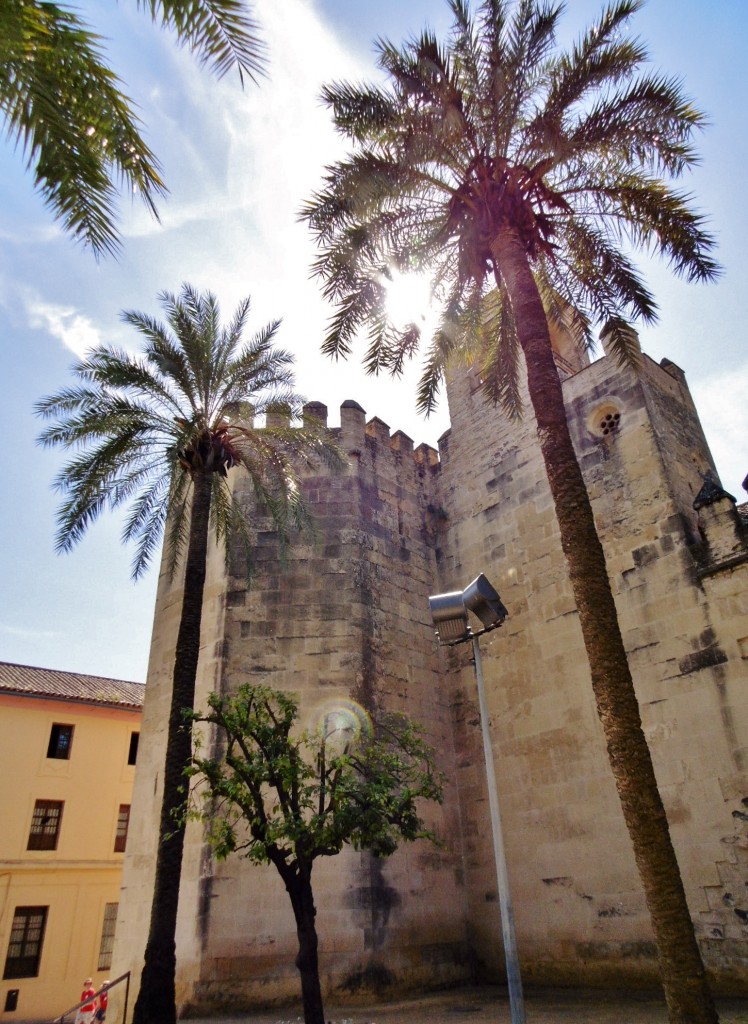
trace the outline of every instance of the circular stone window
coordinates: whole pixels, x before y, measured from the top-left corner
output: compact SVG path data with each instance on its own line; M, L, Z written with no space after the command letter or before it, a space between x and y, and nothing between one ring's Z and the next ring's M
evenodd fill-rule
M618 432L621 421L621 412L617 405L611 402L605 402L599 406L588 416L587 425L590 432L599 438L611 438Z

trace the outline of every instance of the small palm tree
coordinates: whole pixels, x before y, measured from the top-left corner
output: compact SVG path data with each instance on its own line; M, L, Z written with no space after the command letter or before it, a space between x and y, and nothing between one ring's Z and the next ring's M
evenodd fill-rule
M189 727L185 727L184 710L193 708L198 659L207 553L211 523L220 544L238 536L250 552L250 512L229 487L228 474L233 467L244 467L259 504L272 518L283 543L294 529L310 524L297 477L303 465L321 459L340 466L341 455L322 429L308 423L299 428L274 425L300 413L300 400L293 390L292 355L271 345L278 323L274 321L244 344L243 335L249 311L249 298L241 302L229 326L221 328L219 306L213 294L199 294L186 284L178 297L165 292L160 298L167 317L167 327L142 312L125 312L122 317L147 339L142 358L110 347L96 348L73 368L81 382L37 403L37 414L54 421L40 435L42 445L78 450L76 455L60 472L55 485L65 496L58 515L57 550L69 551L106 507L130 506L123 539L137 542L132 574L137 578L147 567L166 530L168 568L173 572L184 567L184 590L175 655L152 914L139 995L135 1008L135 1024L175 1023L175 935L184 835L184 772L192 755ZM272 425L255 429L252 416L269 412Z
M481 0L475 17L467 0L450 0L453 32L444 46L428 31L399 48L385 41L377 45L384 86L331 85L323 92L339 131L353 142L353 154L329 168L324 186L302 211L320 242L315 269L336 309L323 350L334 356L347 355L360 328L369 326L368 369L398 371L422 341L419 323L398 331L387 321L386 280L396 271L426 269L442 302L442 320L428 346L419 391L420 409L431 412L447 358L459 351L481 361L485 395L519 414L521 355L584 638L600 718L653 924L671 1021L712 1022L716 1019L641 721L604 558L585 484L572 446L548 323L567 321L581 347L591 345L593 325L604 325L620 361L637 364L631 321L654 321L657 304L627 253L630 246L654 250L690 280L711 280L717 273L710 237L686 197L669 184L696 160L691 137L704 118L683 96L678 83L646 70L647 51L625 31L641 0L617 0L603 10L597 23L568 51L558 50L554 35L563 5L534 0Z
M113 220L117 178L140 196L154 215L156 199L166 193L158 162L142 137L139 123L116 75L106 65L98 37L71 8L41 0L2 0L0 7L0 113L8 136L21 143L44 200L71 235L91 246L96 256L119 249L119 240ZM263 48L243 0L137 0L137 5L176 34L177 40L195 51L201 64L211 65L221 76L232 67L254 79L263 67Z

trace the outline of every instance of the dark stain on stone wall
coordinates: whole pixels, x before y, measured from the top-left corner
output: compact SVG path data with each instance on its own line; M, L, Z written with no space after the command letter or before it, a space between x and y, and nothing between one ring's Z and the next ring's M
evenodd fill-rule
M396 980L394 974L380 962L371 961L363 968L348 975L342 982L340 988L345 991L355 993L362 991L381 992L393 986Z
M727 662L728 658L723 649L718 644L714 642L687 655L679 660L679 672L684 675L699 671L708 668L713 668Z
M359 919L364 933L364 948L372 951L381 949L384 943L392 911L401 904L402 899L398 891L387 883L384 877L382 860L371 854L363 853L360 877L362 882L351 890L346 901L348 906L354 911L354 916Z

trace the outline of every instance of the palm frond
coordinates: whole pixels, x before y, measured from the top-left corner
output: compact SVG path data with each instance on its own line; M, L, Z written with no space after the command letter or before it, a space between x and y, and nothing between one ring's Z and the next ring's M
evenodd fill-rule
M628 163L632 167L651 168L655 171L678 175L696 160L696 154L689 142L694 130L704 126L704 116L683 97L677 80L663 76L649 75L635 81L612 96L605 95L583 112L568 134L567 145L575 155L593 152Z
M708 281L716 279L720 273L720 267L711 255L715 245L714 237L705 229L705 218L692 209L690 196L670 189L664 182L642 176L627 175L589 191L601 214L614 216L620 233L630 239L634 246L641 248L655 246L659 254L670 262L675 272L690 281Z
M523 407L520 373L521 367L513 314L507 295L503 289L492 289L485 297L481 305L481 337L478 358L482 394L491 404L501 406L513 420L521 419Z
M147 9L153 20L174 31L179 41L195 51L201 64L212 68L220 78L233 68L237 68L242 81L245 74L253 81L266 72L266 48L259 35L258 24L250 15L245 0L137 0L139 7Z
M333 112L335 127L340 134L358 141L373 137L387 126L390 117L391 105L390 97L383 91L372 86L358 87L348 83L331 83L324 86L321 96L322 100Z
M629 323L619 317L613 317L605 325L603 334L619 366L632 369L636 372L641 368L642 354L637 332Z
M610 319L612 309L620 310L622 315L651 322L656 318L657 306L651 293L631 259L598 228L581 220L565 223L562 234L564 253L558 257L556 271L549 271L553 275L573 277L588 296L588 302L597 316L604 320Z
M565 116L589 94L601 87L606 88L628 78L648 60L647 50L637 39L620 39L620 33L625 23L642 4L637 0L621 0L606 8L598 21L567 54L561 54L551 67L548 93L537 115L528 128L528 136L538 135L547 145L551 141L546 134L551 125L558 131Z
M425 355L416 393L416 409L427 417L436 411L439 395L446 369L455 353L463 342L464 329L459 322L459 313L462 288L454 289L442 309L438 326Z
M116 75L107 67L98 39L73 11L38 0L4 0L0 10L0 109L8 136L20 144L34 173L34 182L45 202L73 237L91 246L96 256L118 253L120 246L116 225L117 180L139 195L155 216L157 197L167 194L157 160L142 138L140 125Z

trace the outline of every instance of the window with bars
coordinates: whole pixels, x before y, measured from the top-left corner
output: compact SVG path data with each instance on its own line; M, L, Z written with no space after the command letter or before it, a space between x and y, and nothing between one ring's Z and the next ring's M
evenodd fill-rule
M22 906L15 909L11 930L3 977L5 979L12 979L38 976L48 909L46 906Z
M27 850L56 850L60 831L64 801L38 800L35 803L27 846Z
M51 726L50 736L47 753L47 758L62 759L69 760L72 744L74 725L69 725L56 723Z
M126 847L127 838L129 826L130 809L130 805L120 805L119 809L115 839L114 852L124 852Z
M118 903L107 903L105 906L97 970L100 971L107 971L111 969L113 948L118 910Z

